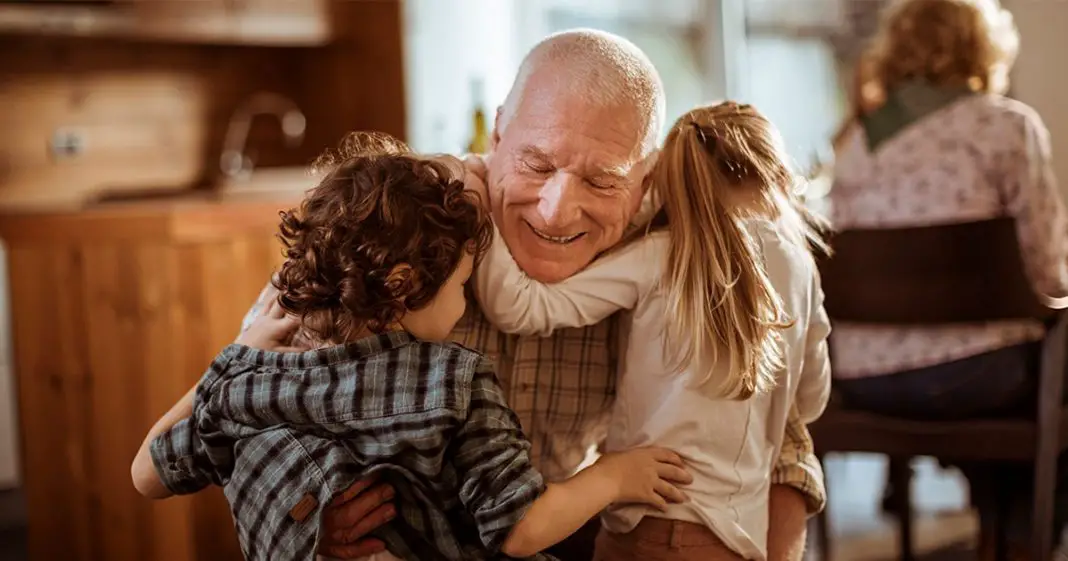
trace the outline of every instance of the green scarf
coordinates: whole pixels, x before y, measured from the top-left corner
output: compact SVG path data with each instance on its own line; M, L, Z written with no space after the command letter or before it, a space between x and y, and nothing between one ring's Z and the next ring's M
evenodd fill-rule
M934 112L966 96L975 94L970 89L959 87L938 87L919 80L906 83L888 93L886 102L876 110L861 116L859 120L866 133L869 150L873 151L913 123Z

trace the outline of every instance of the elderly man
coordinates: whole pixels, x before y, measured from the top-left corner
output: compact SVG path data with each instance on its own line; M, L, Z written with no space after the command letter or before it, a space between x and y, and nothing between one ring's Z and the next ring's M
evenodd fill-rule
M482 176L489 188L493 219L519 266L534 279L552 283L575 274L620 240L637 213L643 197L642 179L651 164L657 136L664 119L664 94L658 74L646 56L627 40L602 32L579 30L556 34L542 41L525 57L514 84L495 121L492 157L468 160L469 171ZM547 479L563 479L575 471L604 436L606 419L613 399L620 326L618 316L584 329L561 330L545 339L505 335L487 323L474 305L453 338L494 358L509 401L533 445L532 457ZM821 468L813 453L806 427L795 420L789 425L771 490L768 549L769 559L800 559L804 547L806 514L822 508L824 497ZM392 517L392 490L369 481L356 484L326 512L323 553L332 557L355 558L382 549L382 544L363 536ZM593 523L551 552L564 561L590 559L597 522ZM245 325L256 316L258 304L250 312Z

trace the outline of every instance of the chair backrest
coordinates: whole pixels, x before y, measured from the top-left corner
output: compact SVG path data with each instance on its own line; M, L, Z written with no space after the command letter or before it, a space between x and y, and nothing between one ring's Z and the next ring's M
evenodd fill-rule
M1054 315L1053 302L1046 301L1035 294L1025 273L1013 218L1001 218L977 222L914 228L847 230L834 235L831 240L834 255L821 261L819 267L826 296L825 307L831 319L850 322L888 324L946 324L1022 318L1048 319Z

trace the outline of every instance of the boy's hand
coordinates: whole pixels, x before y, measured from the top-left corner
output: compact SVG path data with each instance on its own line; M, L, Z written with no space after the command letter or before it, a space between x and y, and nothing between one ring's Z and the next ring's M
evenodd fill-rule
M277 301L278 290L271 286L264 295L266 303L260 314L245 331L238 336L235 343L263 350L283 352L299 352L307 349L292 347L290 343L300 324L299 319L286 314Z
M393 489L385 484L378 484L374 478L359 480L332 502L324 511L322 538L319 550L321 555L338 559L354 559L371 555L385 550L385 545L381 540L365 537L372 531L391 520L396 514L395 507L389 502L393 497Z
M618 486L616 503L645 503L664 511L669 503L680 503L686 501L686 497L677 486L692 483L692 476L684 469L681 457L674 452L661 448L650 447L603 455L594 466L599 469Z

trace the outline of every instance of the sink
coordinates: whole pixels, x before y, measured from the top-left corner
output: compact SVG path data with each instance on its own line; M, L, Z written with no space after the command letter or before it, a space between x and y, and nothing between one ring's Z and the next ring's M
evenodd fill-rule
M308 167L278 167L274 168L256 168L249 175L223 179L216 187L218 194L224 197L250 195L280 195L294 197L302 197L305 192L317 185L319 177L313 174Z

